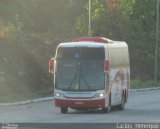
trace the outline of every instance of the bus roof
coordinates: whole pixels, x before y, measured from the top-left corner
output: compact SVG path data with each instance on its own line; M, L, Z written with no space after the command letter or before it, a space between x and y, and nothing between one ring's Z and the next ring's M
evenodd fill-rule
M84 42L71 42L61 43L57 46L60 47L105 47L105 44L104 43L100 43L94 42L82 41Z
M87 41L101 43L112 43L113 41L109 39L102 37L80 37L82 38L78 38L71 41L74 42L80 42Z
M57 46L60 47L103 47L107 46L114 47L123 47L128 45L124 42L122 41L115 41L102 37L81 37L83 38L78 38L71 41L72 42L61 43Z

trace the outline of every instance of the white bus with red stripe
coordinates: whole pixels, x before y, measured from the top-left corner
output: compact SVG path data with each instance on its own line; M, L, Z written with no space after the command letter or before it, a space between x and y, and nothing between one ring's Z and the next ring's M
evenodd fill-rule
M61 108L61 113L67 113L69 108L80 110L78 109L96 109L98 108L105 112L109 112L112 107L116 107L121 110L124 110L124 106L127 101L130 89L130 73L129 58L128 47L125 42L117 41L113 41L106 38L100 37L88 37L76 39L70 42L62 43L59 44L56 50L55 58L52 58L49 62L49 72L54 73L54 83L55 101L55 105Z

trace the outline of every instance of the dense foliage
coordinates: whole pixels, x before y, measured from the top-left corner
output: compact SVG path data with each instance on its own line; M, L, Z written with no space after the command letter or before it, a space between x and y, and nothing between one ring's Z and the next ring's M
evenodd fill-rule
M131 73L132 79L149 80L153 80L154 76L155 51L156 19L156 5L157 1L155 0L92 0L92 6L91 4L92 9L92 13L91 17L92 21L92 35L95 36L102 36L110 38L116 40L122 40L127 42L129 46L130 54L131 69ZM89 14L85 13L83 14L77 18L77 28L81 34L87 34L87 28L88 24L86 19L87 19ZM159 59L158 65L160 62L160 53L158 56L158 61ZM86 5L86 13L88 10L88 5ZM158 78L160 79L160 74L158 71ZM157 70L160 71L160 68ZM159 35L160 37L160 32Z
M48 73L47 67L49 58L54 55L55 49L58 43L68 41L75 38L88 35L88 0L0 0L0 86L1 90L0 95L2 96L6 95L15 98L16 94L18 99L20 95L25 96L30 96L40 94L53 94L53 79ZM92 34L94 36L103 36L115 40L123 40L128 43L130 52L131 72L131 79L145 80L153 80L154 76L155 39L156 21L156 0L91 0L92 4L91 16ZM160 53L157 57L160 65ZM160 78L160 73L158 72L158 80ZM159 65L158 66L158 71L160 70Z
M86 1L84 0L78 1L80 0L0 0L0 89L0 100L6 101L12 98L15 99L20 99L26 97L33 97L39 95L44 95L48 94L53 95L53 78L48 72L48 61L52 55L54 57L56 45L60 42L67 41L73 38L78 37L78 33L74 26L76 21L76 17L80 15L83 10L83 6Z

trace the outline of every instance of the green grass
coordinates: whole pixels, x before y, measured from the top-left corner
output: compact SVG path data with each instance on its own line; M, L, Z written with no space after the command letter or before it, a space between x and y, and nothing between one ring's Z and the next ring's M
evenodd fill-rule
M156 85L153 80L144 81L140 80L131 80L130 86L131 84L131 89L135 89L148 88L156 87L160 87L160 81L156 82L158 83Z
M51 92L53 92L53 90L49 90L53 87L52 79L53 80L50 76L48 72L48 57L45 55L47 50L43 50L43 51L38 49L38 45L41 46L39 43L35 48L34 44L27 44L23 43L27 46L23 46L22 44L19 45L15 43L11 43L6 41L1 42L1 39L0 41L0 103L11 102L24 100L38 98L51 95ZM42 56L42 52L43 54L45 56Z
M54 92L53 93L53 89L49 89L47 90L39 91L32 93L34 92L29 92L31 93L27 92L29 91L17 94L9 92L9 91L5 93L7 94L1 94L1 90L0 92L1 96L0 94L0 103L7 103L21 101L30 100L38 98L48 97L49 96L53 96Z

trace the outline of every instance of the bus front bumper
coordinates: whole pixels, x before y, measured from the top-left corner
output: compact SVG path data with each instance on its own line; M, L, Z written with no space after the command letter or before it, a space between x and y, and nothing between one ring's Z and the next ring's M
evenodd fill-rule
M78 108L93 109L100 108L104 108L105 106L105 98L97 99L63 99L55 98L55 105L59 107L65 107L76 108L74 109Z

